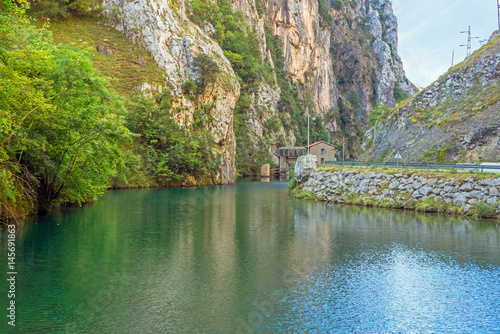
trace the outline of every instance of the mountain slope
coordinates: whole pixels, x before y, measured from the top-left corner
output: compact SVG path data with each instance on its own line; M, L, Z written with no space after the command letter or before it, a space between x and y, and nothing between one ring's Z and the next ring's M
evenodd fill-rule
M406 162L428 161L437 162L455 162L496 161L500 160L500 37L495 33L488 43L466 60L452 68L435 82L412 98L397 106L388 117L368 132L364 146L365 150L363 158L378 161L385 161L393 159L394 152L399 151Z

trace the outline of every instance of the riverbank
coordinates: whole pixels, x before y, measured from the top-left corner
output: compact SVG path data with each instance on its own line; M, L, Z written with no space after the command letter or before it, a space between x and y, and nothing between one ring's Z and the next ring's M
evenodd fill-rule
M448 173L442 172L386 169L344 168L333 166L325 166L309 173L303 173L298 179L291 182L289 188L291 195L297 198L311 199L333 203L358 205L441 213L467 215L484 218L500 219L500 178L486 173Z

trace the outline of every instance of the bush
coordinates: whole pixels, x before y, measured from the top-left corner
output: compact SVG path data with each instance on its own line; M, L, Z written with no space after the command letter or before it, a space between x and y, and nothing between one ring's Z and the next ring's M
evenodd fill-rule
M496 216L496 211L498 210L499 206L499 201L494 204L489 204L482 201L477 201L476 203L472 205L471 211L473 216L477 218L492 218Z
M330 7L329 5L329 1L327 0L318 0L318 10L320 17L320 26L324 28L329 27L333 24L333 19L329 12Z
M294 177L292 177L289 183L287 188L289 193L291 193L299 184Z
M119 97L110 91L107 80L92 66L91 53L71 45L61 45L54 46L50 32L32 26L22 14L18 16L0 11L0 43L1 47L0 74L0 156L0 207L6 211L17 212L18 202L28 198L39 212L45 212L60 204L71 203L81 203L95 199L107 189L109 176L114 175L123 162L121 147L132 138L120 114L124 114L124 107Z
M392 110L388 107L384 105L379 105L374 108L368 117L368 121L370 125L372 127L378 124L379 123L384 123L391 111Z
M182 90L184 94L191 94L194 92L196 92L197 88L196 84L190 80L188 80L184 82L182 86Z

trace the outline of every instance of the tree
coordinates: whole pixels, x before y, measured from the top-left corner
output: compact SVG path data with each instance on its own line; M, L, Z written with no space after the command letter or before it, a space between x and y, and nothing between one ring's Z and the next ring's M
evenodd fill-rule
M92 0L30 0L33 9L33 13L39 16L47 18L64 19L69 17L72 15L80 15L85 13L92 9L92 7L97 6L98 1Z
M218 76L220 72L220 69L218 65L211 57L204 53L201 53L193 58L193 66L198 67L201 75L197 78L196 83L196 88L197 94L202 94L205 90L208 84L208 83L216 81Z
M36 208L40 211L46 211L61 203L81 203L95 198L106 189L109 175L115 174L116 166L122 162L120 149L122 143L130 139L130 134L119 114L124 112L122 101L108 89L107 81L92 66L89 52L70 45L53 46L51 34L47 30L35 28L21 12L0 12L0 40L2 44L0 60L0 159L1 209L0 216L9 216ZM31 208L25 209L27 201Z

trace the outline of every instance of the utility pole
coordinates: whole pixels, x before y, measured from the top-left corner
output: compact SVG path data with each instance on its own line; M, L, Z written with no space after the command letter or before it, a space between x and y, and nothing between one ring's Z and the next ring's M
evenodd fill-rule
M451 67L453 67L454 63L454 49L452 53L452 58Z
M345 160L345 150L344 145L345 147L344 143L345 145L345 138L343 138L343 163Z
M309 148L310 142L310 119L309 121L310 117L308 114L308 142L307 142L308 144L307 149L308 147L307 152L309 156L310 153L310 146Z
M498 16L499 30L500 32L500 0L497 0L497 6Z
M466 58L468 58L471 54L471 43L472 39L477 39L480 37L471 37L471 29L469 25L468 31L462 31L459 33L467 33L468 35L467 44L463 44L459 46L463 47L461 46L465 47L466 45L467 49L467 54ZM497 1L500 3L500 0Z

